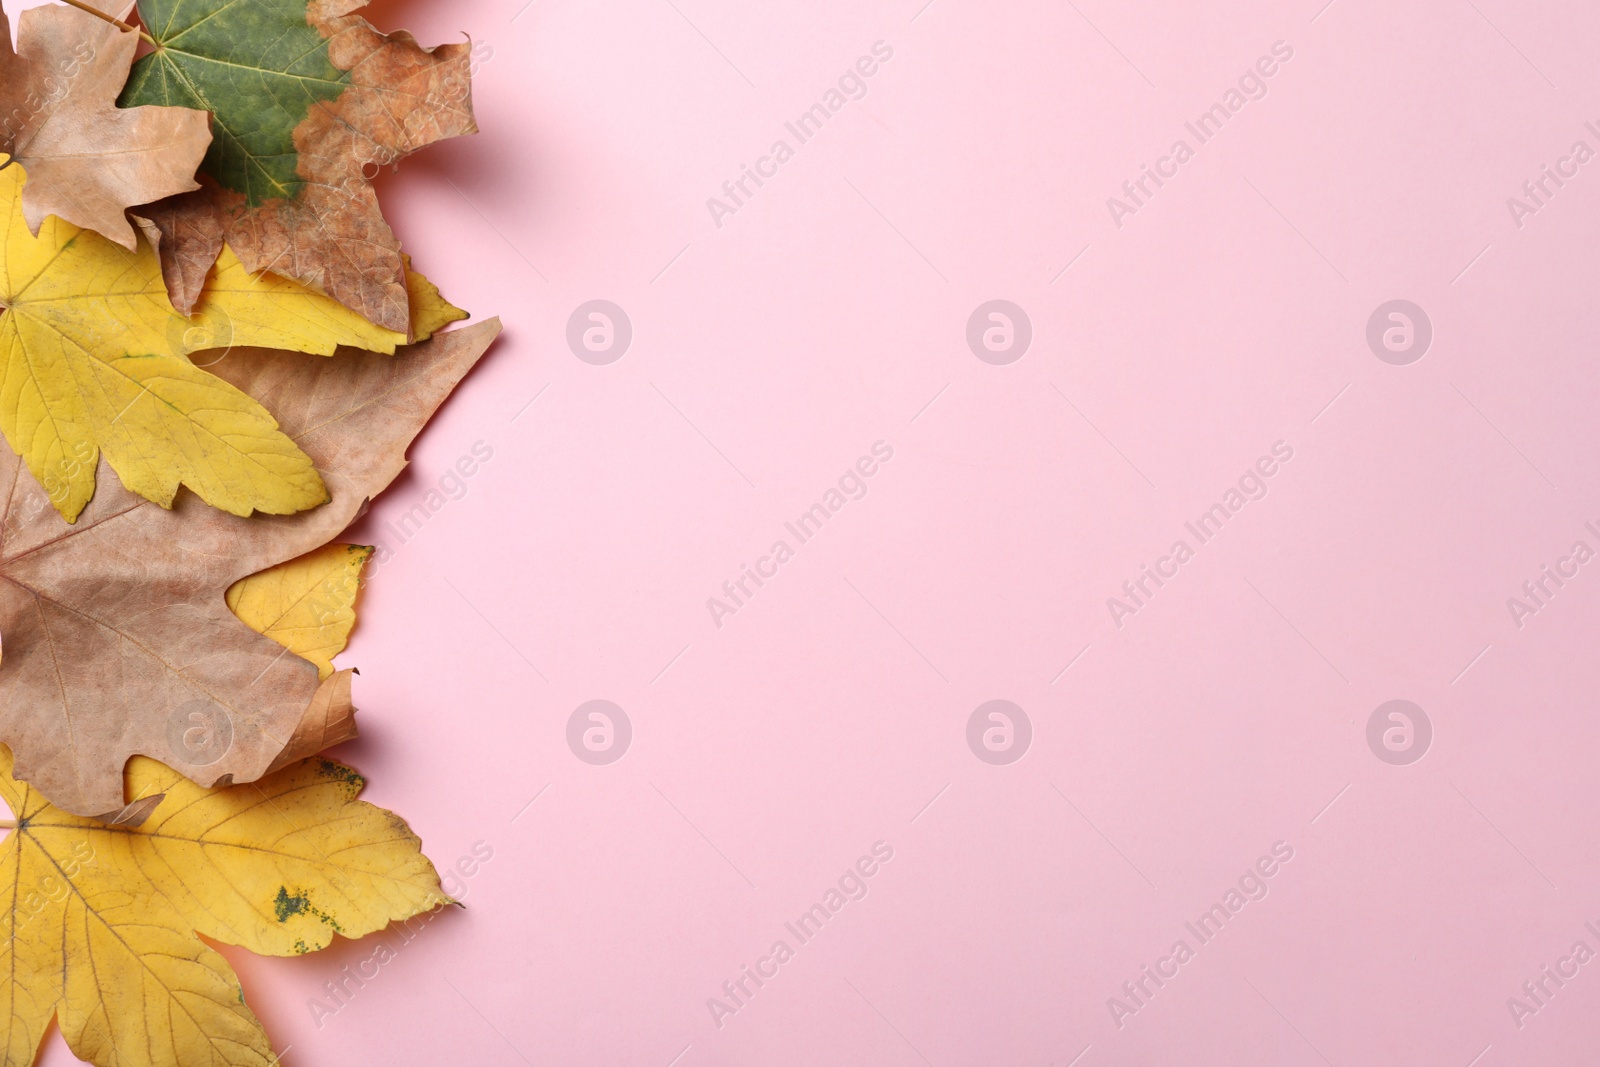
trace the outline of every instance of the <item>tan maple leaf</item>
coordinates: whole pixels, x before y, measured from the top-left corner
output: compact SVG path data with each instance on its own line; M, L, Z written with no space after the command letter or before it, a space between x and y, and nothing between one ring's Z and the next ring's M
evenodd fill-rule
M216 263L224 244L224 231L221 218L211 205L210 198L214 194L203 187L212 180L202 174L201 191L171 197L140 208L134 215L134 219L158 255L164 283L171 303L183 316L192 316L210 272Z
M242 624L229 610L224 595L235 581L328 543L403 469L408 444L499 333L498 320L488 320L387 356L345 350L335 359L272 351L236 349L210 370L274 409L282 429L312 458L331 494L330 503L292 516L240 518L208 507L185 491L168 511L128 492L102 470L98 490L73 527L64 522L16 457L0 449L0 740L15 752L17 778L30 782L59 807L81 816L109 812L122 806L122 769L131 755L150 755L202 785L254 781L274 765L320 749L347 734L349 671L319 682L317 667Z
M382 34L356 14L366 0L260 0L252 5L216 0L139 0L140 17L159 47L136 65L121 99L123 104L170 104L205 108L213 113L218 135L202 167L202 188L155 206L145 216L160 235L163 270L174 306L187 314L224 239L251 271L273 270L332 297L376 324L402 333L408 329L407 296L399 242L384 219L370 181L378 169L440 139L476 132L470 97L470 46L462 43L423 49L408 32Z
M0 151L25 167L30 177L23 196L24 218L36 236L46 215L54 214L83 228L94 230L132 251L136 237L125 209L199 188L194 176L211 140L209 116L203 111L171 106L116 107L139 41L138 35L78 9L51 4L23 11L19 21L19 51L12 50L8 19L0 9Z

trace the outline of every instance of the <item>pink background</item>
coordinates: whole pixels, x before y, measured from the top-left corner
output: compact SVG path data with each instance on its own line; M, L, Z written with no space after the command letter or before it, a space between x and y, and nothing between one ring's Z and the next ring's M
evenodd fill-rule
M377 940L286 961L228 951L287 1064L393 1063L707 1065L1559 1064L1585 1062L1600 1035L1600 963L1589 963L1519 1028L1505 1002L1600 924L1595 702L1600 563L1587 566L1519 629L1505 602L1600 522L1596 277L1600 277L1600 160L1516 226L1505 202L1600 121L1600 12L1577 0L972 3L479 0L464 4L379 3L372 18L430 41L479 41L478 136L429 150L380 183L389 215L420 267L476 316L501 315L507 334L411 450L412 467L352 537L395 551L367 588L352 648L364 737L339 752L372 779L366 798L404 814L442 868L486 842L494 857L464 883L468 909L433 921L335 1014L314 1021L309 1001ZM1105 604L1280 439L1294 459L1120 629ZM755 560L877 440L894 458L736 614L714 626L705 602ZM1266 87L1119 229L1105 201L1156 159L1277 40L1294 49ZM880 40L894 58L720 228L706 204ZM1367 348L1367 316L1396 297L1426 309L1435 338L1420 362L1392 367ZM1025 708L1034 738L1020 762L991 767L966 745L967 716L995 697ZM596 697L626 709L634 739L620 762L593 767L567 748L567 716ZM1420 762L1394 767L1367 747L1368 715L1396 697L1424 707L1435 736ZM1027 311L1034 341L1013 365L980 362L964 340L972 309L1000 297ZM619 362L590 366L567 348L567 317L593 298L624 307L635 336ZM809 945L783 929L880 840L894 855ZM1294 855L1210 945L1184 929L1280 840ZM494 457L407 543L388 530L479 440ZM719 1028L706 1002L783 937L796 955ZM1197 955L1119 1027L1106 1003L1182 937Z

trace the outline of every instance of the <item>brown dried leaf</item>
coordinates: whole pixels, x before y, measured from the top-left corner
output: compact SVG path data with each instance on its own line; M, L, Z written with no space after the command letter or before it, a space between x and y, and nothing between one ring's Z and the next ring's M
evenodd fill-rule
M62 809L88 816L122 806L122 768L133 754L151 755L206 787L221 779L252 782L273 766L341 739L349 729L348 673L335 674L319 687L317 667L247 627L227 609L225 592L235 581L330 542L403 467L409 442L500 331L497 319L437 336L391 357L347 350L332 358L237 348L211 370L274 408L283 430L313 459L331 493L331 503L296 515L242 519L208 507L191 494L181 492L170 512L128 492L108 476L74 526L67 526L9 450L0 450L0 485L5 492L0 520L0 738L16 755L17 777L32 783Z
M152 247L157 251L168 296L175 309L186 317L192 316L208 274L220 255L225 238L221 219L211 207L209 198L214 194L214 182L207 176L201 176L201 189L165 199L140 209L133 217Z
M351 697L351 677L354 671L344 670L335 672L320 684L311 703L306 709L288 742L269 767L268 771L276 770L356 737L355 710Z
M128 208L198 188L194 176L211 140L209 116L202 110L155 106L121 109L115 106L133 60L139 37L80 10L49 3L23 12L19 21L19 52L12 52L7 17L0 10L0 151L25 167L30 177L23 196L23 212L30 230L36 235L46 215L54 214L81 227L94 230L132 251L137 240L125 214Z

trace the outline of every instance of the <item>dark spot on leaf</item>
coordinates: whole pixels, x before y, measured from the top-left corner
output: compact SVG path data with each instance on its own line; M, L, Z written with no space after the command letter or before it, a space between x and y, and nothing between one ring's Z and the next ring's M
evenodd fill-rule
M287 922L289 918L303 914L314 917L338 933L344 932L339 922L311 904L308 897L303 893L290 894L285 887L281 887L273 903L277 918L280 923ZM303 947L303 942L296 940L297 951L305 952L310 949Z
M351 786L357 791L365 786L365 778L357 772L350 768L323 758L319 763L319 771L324 777L337 781L341 781Z
M309 911L309 900L303 895L290 895L285 887L281 886L273 903L278 921L283 924L291 917Z

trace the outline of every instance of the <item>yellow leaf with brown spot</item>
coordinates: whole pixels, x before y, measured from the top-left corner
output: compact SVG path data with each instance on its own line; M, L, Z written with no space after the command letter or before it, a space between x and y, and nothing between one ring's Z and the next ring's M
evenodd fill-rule
M365 780L349 768L322 758L304 760L255 783L207 790L152 759L136 758L125 772L129 797L165 795L141 825L110 825L55 809L37 790L12 778L12 754L0 747L0 794L18 823L0 848L0 1060L7 1067L32 1064L52 1016L74 1054L101 1067L189 1067L193 1065L273 1065L278 1061L232 967L200 937L280 957L324 948L336 933L355 939L450 902L418 839L397 815L355 799Z

